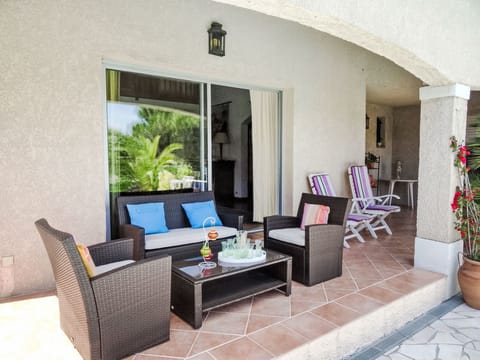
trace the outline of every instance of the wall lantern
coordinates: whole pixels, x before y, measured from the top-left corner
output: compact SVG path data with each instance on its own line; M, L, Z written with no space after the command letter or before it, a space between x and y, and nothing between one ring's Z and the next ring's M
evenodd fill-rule
M215 22L213 22L210 29L208 29L209 45L209 54L220 56L225 56L225 39L226 31L222 30L222 24Z

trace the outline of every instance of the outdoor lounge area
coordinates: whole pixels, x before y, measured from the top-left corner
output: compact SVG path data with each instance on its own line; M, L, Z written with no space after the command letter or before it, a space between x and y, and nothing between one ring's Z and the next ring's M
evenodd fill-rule
M308 287L294 281L290 298L276 291L272 291L204 314L203 326L196 330L172 313L170 331L170 340L128 358L137 360L170 359L240 359L305 358L312 353L312 358L337 359L385 335L440 303L445 290L445 276L413 268L413 250L416 214L413 210L404 209L400 213L392 215L389 221L394 235L379 234L377 241L365 235L366 243L351 241L351 249L344 249L343 273L342 277ZM58 303L54 294L41 294L46 295L24 300L10 299L0 305L0 333L3 339L2 354L5 358L66 359L81 359L61 330L59 324ZM259 233L250 237L257 238L263 234Z
M131 359L342 359L430 310L445 300L460 296L468 303L469 295L458 278L470 264L459 269L462 250L467 260L476 259L479 230L470 232L471 216L463 217L463 199L475 203L466 178L480 184L480 162L477 170L469 161L467 148L480 141L480 51L479 42L480 0L372 1L239 0L33 1L0 1L2 80L0 84L2 218L0 236L0 358L112 360L125 357ZM342 223L338 206L312 203L302 207L302 194L315 195L307 176L327 174L331 189L323 195L347 200ZM232 249L249 257L255 248L261 261L240 267L216 264L220 251L242 239L242 226L257 242ZM118 207L125 198L162 195L146 205L129 203L133 213L122 214ZM188 216L203 206L216 210L222 224L215 220L216 231L205 229L213 216ZM155 226L140 226L135 217L151 207L159 216ZM43 235L34 224L43 218L53 228L45 231ZM370 204L369 195L388 196L382 204ZM45 247L45 234L59 241ZM195 275L183 270L191 260ZM185 194L186 199L171 201L174 194ZM66 262L54 260L60 254L69 256ZM305 212L316 224L303 222ZM350 201L359 213L348 213Z

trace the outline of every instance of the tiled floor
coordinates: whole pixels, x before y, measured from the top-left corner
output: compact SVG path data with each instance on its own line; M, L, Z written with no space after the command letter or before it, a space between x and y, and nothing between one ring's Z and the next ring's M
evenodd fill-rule
M195 330L172 313L170 340L128 358L137 360L172 359L220 360L225 359L272 359L350 322L431 282L440 279L440 275L420 270L413 269L413 252L416 216L412 210L403 209L401 213L392 215L389 221L394 234L390 236L380 232L377 241L365 236L367 243L361 244L353 239L349 240L352 248L344 250L344 263L343 276L309 288L294 282L290 298L274 291L205 313L202 328ZM60 329L58 325L58 312L55 296L7 303L0 305L0 359L80 359Z

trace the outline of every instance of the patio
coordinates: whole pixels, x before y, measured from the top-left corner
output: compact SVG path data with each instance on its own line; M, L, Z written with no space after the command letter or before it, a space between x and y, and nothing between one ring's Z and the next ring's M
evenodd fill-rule
M218 360L223 359L320 358L335 359L344 356L392 331L438 304L442 299L445 286L444 276L426 271L413 269L413 259L416 215L415 211L404 208L401 213L391 216L389 222L395 235L388 236L380 232L378 241L365 236L367 243L361 244L352 238L349 242L352 248L344 250L344 268L342 277L309 288L297 283L293 284L291 297L287 297L275 291L211 311L205 315L203 326L196 331L172 313L170 341L146 350L128 358L137 360L174 359ZM11 359L81 359L59 327L57 299L51 294L50 295L0 304L0 337L5 340L2 346L2 356Z

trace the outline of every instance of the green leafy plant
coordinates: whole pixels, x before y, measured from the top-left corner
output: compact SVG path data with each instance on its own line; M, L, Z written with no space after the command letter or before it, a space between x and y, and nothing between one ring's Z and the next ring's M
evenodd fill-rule
M171 180L193 175L199 169L194 169L192 165L199 166L199 128L200 122L198 116L178 111L160 108L140 107L139 114L142 121L132 127L132 134L125 134L113 129L108 130L109 161L110 179L110 191L114 193L120 192L169 190Z
M471 153L464 144L459 144L456 138L453 136L451 137L450 148L455 153L454 166L457 168L460 181L460 185L455 192L451 206L456 218L454 225L455 229L460 232L461 237L464 241L464 255L473 260L480 261L480 219L479 206L475 200L479 192L479 188L472 188L469 177L469 173L470 169L467 165L467 157Z

